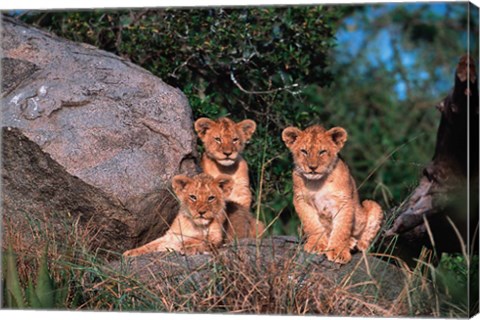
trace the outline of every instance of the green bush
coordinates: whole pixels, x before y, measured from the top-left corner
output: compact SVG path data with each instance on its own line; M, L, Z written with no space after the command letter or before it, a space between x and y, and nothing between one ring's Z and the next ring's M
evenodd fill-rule
M462 311L466 317L469 314L475 314L478 309L479 289L479 257L476 255L466 258L462 255L458 254L442 254L440 262L435 271L435 282L439 289L446 297L443 308L448 309L454 306Z

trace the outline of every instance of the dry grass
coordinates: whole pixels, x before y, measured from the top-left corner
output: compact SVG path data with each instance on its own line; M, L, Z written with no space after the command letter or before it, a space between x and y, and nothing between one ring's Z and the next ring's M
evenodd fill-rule
M328 262L322 262L316 257L309 261L300 259L305 254L300 250L287 254L283 252L275 259L268 259L264 257L255 257L255 247L250 250L235 250L235 254L222 252L215 254L188 268L174 272L167 271L163 274L156 269L162 260L165 266L178 263L178 259L168 260L165 256L157 255L149 259L136 270L142 270L142 275L138 277L129 267L129 263L109 265L99 268L89 274L90 278L84 283L85 295L88 299L80 309L161 311L165 312L226 313L305 315L370 316L382 316L387 317L416 315L431 316L436 314L431 301L432 296L431 287L426 277L418 279L418 271L398 268L398 273L402 275L403 283L397 283L399 295L394 298L388 293L381 282L392 276L390 270L382 270L383 264L374 268L370 276L366 271L378 260L361 256L347 271L343 272ZM365 277L358 279L358 273L366 273ZM386 279L378 279L383 271ZM260 250L265 256L265 248ZM424 304L418 299L425 299Z
M69 293L63 308L73 310L99 310L224 313L355 316L441 316L447 314L440 307L442 297L432 290L430 255L426 250L422 255L416 267L412 268L388 252L364 256L356 255L357 259L346 267L337 267L319 256L304 254L301 244L294 244L287 250L265 246L251 246L234 245L230 248L195 260L196 264L183 269L174 266L185 258L172 253L165 257L155 256L145 262L143 278L134 273L130 262L111 263L89 247L90 240L94 235L75 221L64 227L68 238L63 242L55 241L54 232L47 224L39 221L29 221L32 241L27 242L18 230L18 221L11 221L4 217L3 249L11 242L18 255L18 269L23 285L35 272L44 244L49 243L50 270L55 281L69 286ZM398 285L398 293L395 297L385 289ZM392 278L391 267L398 271L400 281ZM120 254L110 252L110 256L121 260Z

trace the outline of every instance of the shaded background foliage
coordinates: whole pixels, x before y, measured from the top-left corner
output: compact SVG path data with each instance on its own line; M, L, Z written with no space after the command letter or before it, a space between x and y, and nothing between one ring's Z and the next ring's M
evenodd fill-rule
M350 166L359 187L361 198L373 198L381 202L385 210L398 205L415 185L420 170L432 157L439 117L434 107L447 93L452 84L454 68L459 57L467 51L468 3L420 4L342 5L279 7L115 10L96 10L80 12L30 12L22 14L23 20L75 41L89 43L122 56L147 69L171 85L180 88L188 97L195 117L217 117L227 115L236 120L251 118L257 122L258 128L250 145L246 148L245 157L249 163L252 187L256 195L254 207L268 224L272 222L271 233L276 234L297 234L298 220L291 203L291 158L280 137L282 129L291 124L303 128L311 124L320 123L327 127L342 126L349 132L349 139L342 154ZM473 43L478 37L477 14L477 20L470 20Z

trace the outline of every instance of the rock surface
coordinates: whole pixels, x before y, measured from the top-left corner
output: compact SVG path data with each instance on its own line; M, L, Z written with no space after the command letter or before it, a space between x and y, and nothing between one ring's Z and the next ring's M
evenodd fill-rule
M111 199L102 191L67 173L65 169L40 149L37 145L22 134L18 128L2 128L2 176L3 224L7 237L21 237L13 242L25 244L43 248L43 244L32 242L32 236L38 232L42 232L48 235L53 234L53 239L63 245L73 244L68 235L77 221L85 228L80 234L89 238L85 242L94 247L99 247L117 251L130 246L137 242L135 231L127 226L135 225L136 216L125 209L119 202Z
M120 219L129 236L139 239L139 243L151 240L164 232L169 213L161 214L143 211L143 200L161 189L168 187L170 180L176 173L195 173L196 139L193 130L191 109L185 96L177 89L173 88L143 69L119 57L89 45L70 42L7 17L2 17L2 61L3 75L1 99L2 111L2 127L18 128L22 134L35 143L68 173L96 189L107 199L118 207L118 213L130 212L136 219ZM157 197L170 208L175 208L176 203L170 193L163 191ZM40 206L50 200L38 198ZM103 215L104 213L96 211L87 215ZM115 224L120 222L107 220L103 223ZM16 186L7 185L4 189ZM7 210L5 214L13 214Z
M276 236L263 239L257 243L252 239L242 239L236 244L224 245L217 253L183 256L176 253L154 253L136 257L131 257L112 263L109 267L112 275L122 274L127 279L133 279L145 285L162 297L163 292L189 292L193 290L182 286L193 285L199 296L206 298L214 288L224 288L219 293L225 301L233 293L238 300L242 301L241 292L247 292L245 296L253 299L254 291L258 290L258 298L249 305L245 304L242 309L246 312L262 312L258 308L265 296L271 295L264 308L271 310L271 303L275 304L282 295L295 294L287 299L291 302L301 297L308 306L307 311L315 313L322 312L322 306L330 310L326 305L330 298L339 305L332 306L338 316L344 313L339 309L341 304L349 305L345 311L345 315L406 315L409 311L427 315L433 303L424 297L429 293L428 285L420 289L408 272L392 264L369 255L354 254L351 262L345 265L339 265L329 261L322 255L307 254L296 237ZM215 306L199 306L198 311L215 311ZM424 306L415 305L408 307L409 303L417 304L417 299L421 300ZM183 298L171 296L172 300ZM407 286L411 295L407 297ZM273 289L281 292L272 293ZM227 290L227 284L232 291ZM287 310L278 310L283 313Z

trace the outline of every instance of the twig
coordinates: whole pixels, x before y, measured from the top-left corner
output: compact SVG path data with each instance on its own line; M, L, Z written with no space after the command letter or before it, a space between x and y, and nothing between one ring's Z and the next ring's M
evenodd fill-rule
M289 86L287 86L270 90L262 91L250 91L243 88L239 83L234 74L232 69L230 73L230 78L235 85L243 92L249 94L258 95L275 93L280 91L284 91L284 90L288 91L293 88L297 88L299 85L295 83Z

